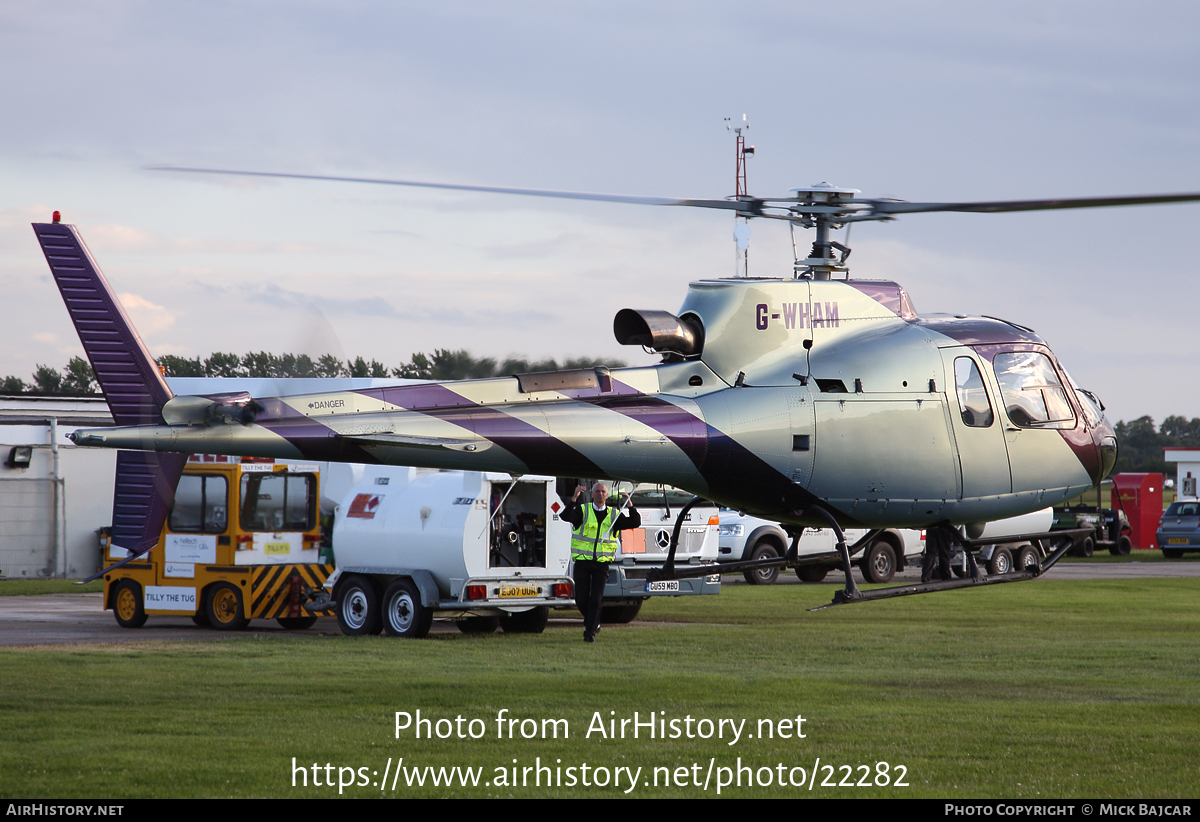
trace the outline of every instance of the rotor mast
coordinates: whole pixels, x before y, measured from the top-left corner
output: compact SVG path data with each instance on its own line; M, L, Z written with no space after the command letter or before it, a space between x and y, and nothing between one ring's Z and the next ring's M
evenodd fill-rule
M848 270L845 263L850 253L850 247L831 239L830 230L841 228L848 220L847 208L859 193L859 190L839 188L823 181L811 187L790 189L789 193L795 196L796 204L789 207L793 228L796 223L808 228L814 228L817 234L807 259L800 260L798 254L794 264L794 277L829 281L835 272L848 278ZM841 255L835 258L835 251Z

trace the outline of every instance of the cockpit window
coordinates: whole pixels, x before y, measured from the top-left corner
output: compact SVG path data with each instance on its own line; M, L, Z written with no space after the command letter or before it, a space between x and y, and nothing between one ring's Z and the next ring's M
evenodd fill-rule
M1010 352L997 354L993 362L1008 418L1019 427L1034 428L1073 428L1075 416L1062 385L1048 356L1037 352Z
M958 400L963 421L967 426L985 428L992 425L994 416L979 369L974 361L968 357L955 358L954 366Z
M1069 372L1064 372L1068 383L1074 390L1088 427L1095 428L1100 424L1103 418L1103 406L1091 392L1080 389Z

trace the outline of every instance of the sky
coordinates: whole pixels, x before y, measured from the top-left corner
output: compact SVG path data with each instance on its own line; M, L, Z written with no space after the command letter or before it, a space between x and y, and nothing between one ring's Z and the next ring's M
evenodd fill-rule
M601 357L648 365L655 359L613 340L612 316L623 307L676 311L689 281L734 273L733 217L723 212L312 182L203 177L146 169L166 164L676 197L722 197L734 193L734 144L723 118L749 117L749 191L765 197L824 181L876 196L930 202L1200 191L1200 6L1188 2L822 3L718 3L74 2L0 5L0 373L27 377L41 362L58 368L81 350L29 225L59 211L80 230L154 355L206 356L213 351L331 353L399 365L417 351L463 347L478 356ZM1039 331L1080 385L1100 395L1112 420L1200 414L1196 320L1199 204L998 215L914 215L853 228L851 275L900 281L919 311L998 315ZM793 250L786 225L752 223L751 274L789 276Z

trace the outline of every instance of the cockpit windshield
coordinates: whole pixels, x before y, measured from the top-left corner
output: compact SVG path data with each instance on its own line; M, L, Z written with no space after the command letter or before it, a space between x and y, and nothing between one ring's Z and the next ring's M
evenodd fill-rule
M1075 416L1064 389L1049 358L1040 352L1020 351L996 354L993 364L1009 419L1017 426L1031 428L1074 428Z

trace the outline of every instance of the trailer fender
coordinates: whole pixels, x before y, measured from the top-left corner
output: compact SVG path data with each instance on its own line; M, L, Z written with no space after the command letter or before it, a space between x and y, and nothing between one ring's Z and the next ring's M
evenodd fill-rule
M437 585L431 573L423 568L411 571L408 575L416 585L421 595L422 604L427 607L436 609L441 599Z

